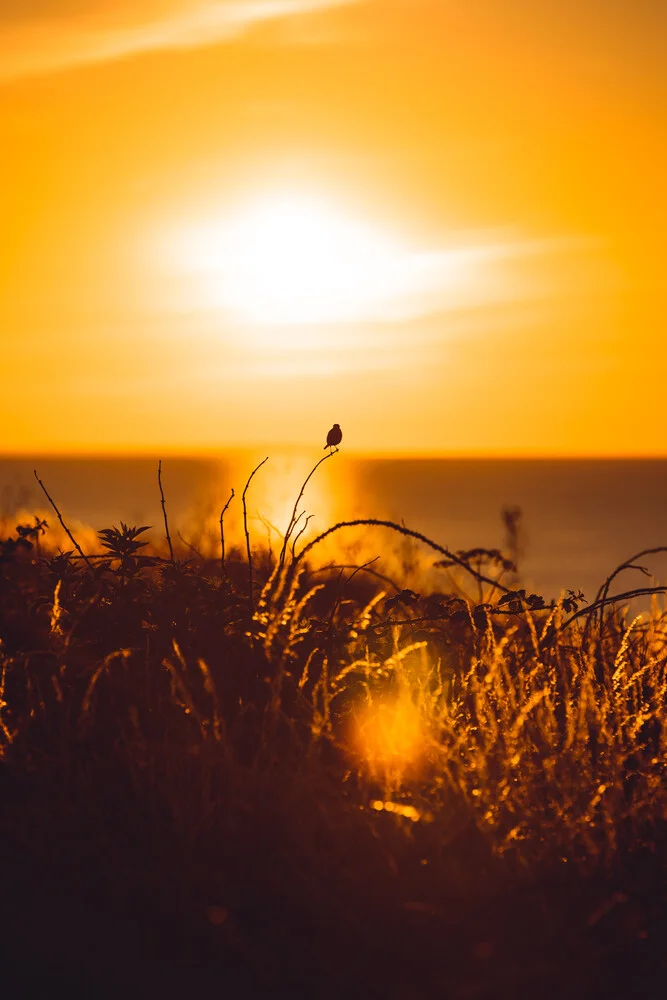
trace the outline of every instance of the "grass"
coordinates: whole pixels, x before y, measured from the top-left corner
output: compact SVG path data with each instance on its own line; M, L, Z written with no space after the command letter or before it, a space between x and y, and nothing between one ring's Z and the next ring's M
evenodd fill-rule
M589 606L573 591L554 604L518 588L510 551L452 552L402 525L368 519L342 523L306 543L297 503L278 556L252 546L245 517L246 552L224 545L223 511L220 517L222 552L208 559L172 541L160 478L168 555L142 525L106 528L98 533L99 551L85 553L49 496L71 548L53 548L43 517L12 529L0 546L0 779L7 995L50 996L57 985L75 996L182 995L201 988L232 997L266 996L419 998L653 996L665 974L666 882L667 623L655 585L613 595L613 573ZM405 579L388 578L381 560L346 568L316 562L326 538L363 529L385 554L402 545ZM649 594L652 611L632 618L625 605ZM420 595L412 589L416 571L423 584Z

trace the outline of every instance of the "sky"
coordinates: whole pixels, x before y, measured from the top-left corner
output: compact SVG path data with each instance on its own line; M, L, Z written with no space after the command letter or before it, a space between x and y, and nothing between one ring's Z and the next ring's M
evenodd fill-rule
M0 7L0 341L2 372L0 453L195 453L247 445L322 447L331 423L341 423L348 452L447 455L666 455L663 381L667 352L664 270L667 253L667 74L664 70L667 6L658 0L318 0L2 0Z

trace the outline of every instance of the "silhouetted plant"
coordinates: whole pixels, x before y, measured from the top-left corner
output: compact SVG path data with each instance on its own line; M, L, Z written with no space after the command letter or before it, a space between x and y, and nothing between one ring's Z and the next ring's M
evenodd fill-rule
M0 544L0 749L18 775L44 775L42 790L58 777L64 814L88 810L92 828L104 811L106 781L118 779L119 811L147 822L147 856L167 828L179 843L178 857L196 858L203 844L216 845L202 877L211 880L220 868L237 873L233 843L248 872L258 864L262 884L274 878L281 894L292 892L289 848L274 868L259 850L250 863L247 842L264 828L273 850L279 834L309 856L313 871L339 870L327 853L333 832L353 824L355 846L365 835L396 877L410 851L435 866L448 857L458 873L473 870L452 830L477 843L475 858L518 860L532 879L565 863L583 871L621 865L640 841L664 856L658 831L667 809L663 772L667 748L667 620L657 609L644 621L630 620L619 604L666 589L656 586L610 594L617 572L635 567L637 556L610 575L590 606L578 590L552 601L506 582L516 563L498 548L452 550L403 525L371 518L340 522L297 549L300 493L274 565L252 546L247 521L247 493L256 467L243 490L245 554L232 550L220 558L161 556L150 545L148 526L115 525L98 531L101 552L65 551L33 551L47 525L39 519ZM423 584L383 572L382 561L317 565L318 546L335 532L363 528L374 539L409 539L424 567ZM351 869L349 884L365 884L368 860ZM276 811L275 825L256 821L268 802ZM319 815L318 840L307 833L311 810ZM313 908L329 905L323 892ZM402 745L407 762L388 742ZM219 866L215 849L228 852Z

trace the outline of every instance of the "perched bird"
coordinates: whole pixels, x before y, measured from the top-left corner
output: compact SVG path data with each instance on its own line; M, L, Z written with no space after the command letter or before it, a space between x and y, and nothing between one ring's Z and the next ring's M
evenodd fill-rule
M325 448L337 447L340 443L342 439L342 432L338 423L335 423L332 428L328 433Z

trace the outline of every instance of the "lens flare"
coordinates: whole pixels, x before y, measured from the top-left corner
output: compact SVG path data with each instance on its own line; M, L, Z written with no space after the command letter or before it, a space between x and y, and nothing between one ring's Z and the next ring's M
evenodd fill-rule
M372 777L381 779L391 784L399 784L408 773L415 773L424 761L428 734L428 726L423 714L413 700L408 689L404 689L391 696L382 696L365 701L353 714L350 743L351 752Z

